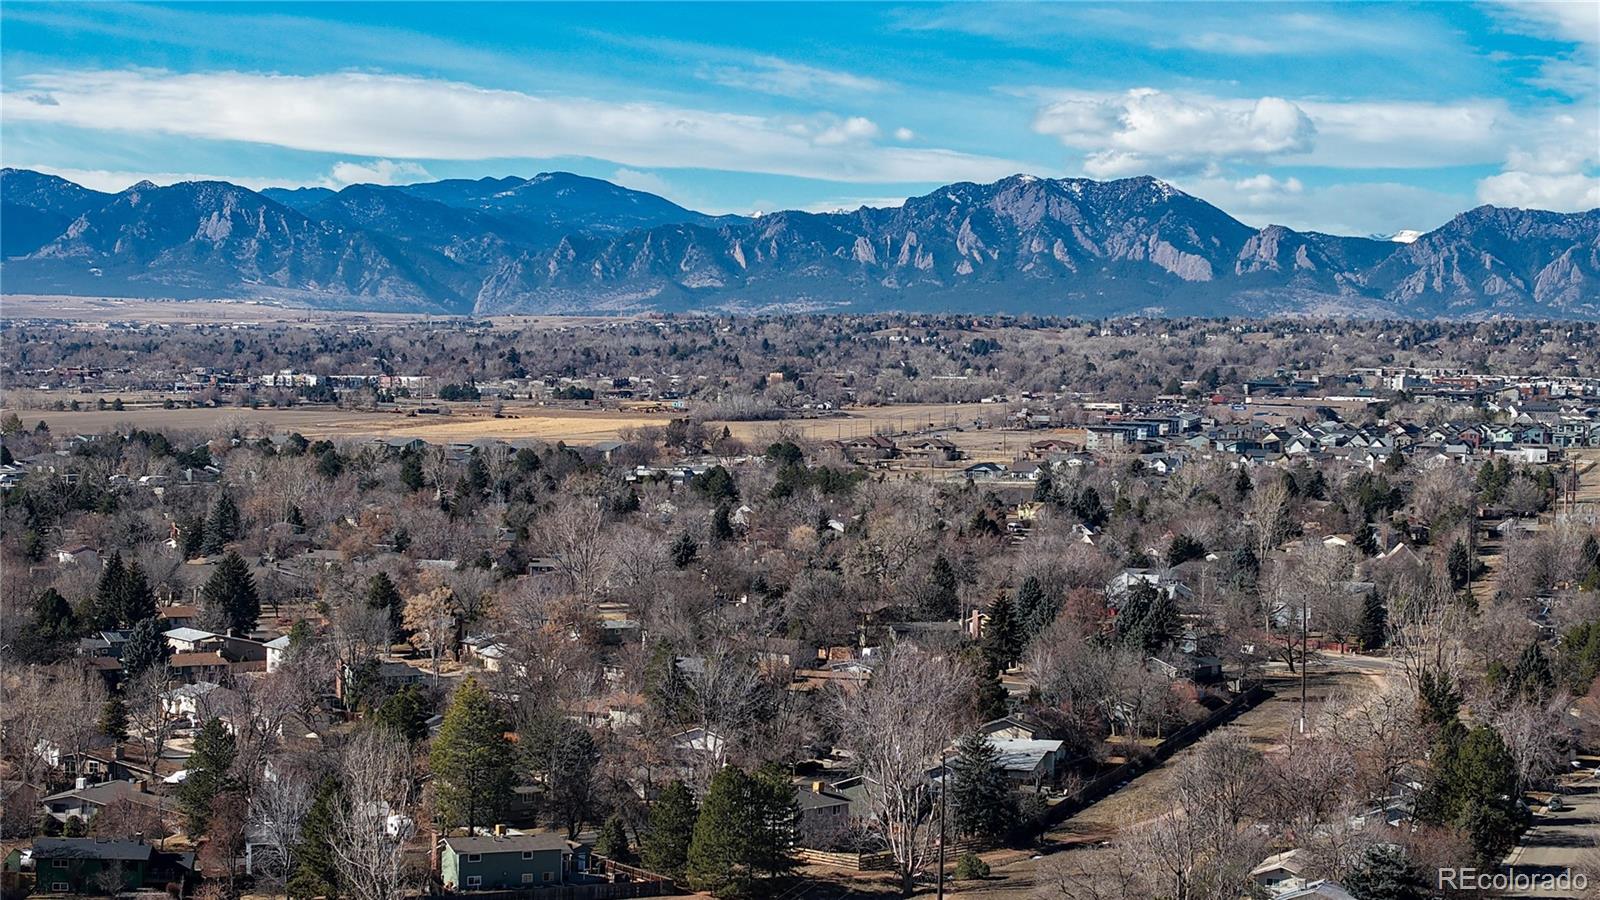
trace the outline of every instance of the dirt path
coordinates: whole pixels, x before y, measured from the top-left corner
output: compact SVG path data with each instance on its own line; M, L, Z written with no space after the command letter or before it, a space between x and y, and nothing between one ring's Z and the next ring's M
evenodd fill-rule
M1042 853L1011 851L985 855L992 868L991 880L981 883L957 885L951 896L1016 900L1033 897L1041 878L1050 878L1051 858L1064 853L1094 853L1121 830L1148 821L1167 811L1164 796L1195 744L1174 753L1167 761L1137 776L1120 789L1063 822L1045 835ZM1266 680L1274 695L1216 729L1242 733L1254 747L1267 754L1282 748L1296 728L1300 714L1299 680L1281 669ZM1334 694L1368 695L1387 679L1387 661L1364 657L1323 655L1314 659L1307 683L1307 700L1311 715Z

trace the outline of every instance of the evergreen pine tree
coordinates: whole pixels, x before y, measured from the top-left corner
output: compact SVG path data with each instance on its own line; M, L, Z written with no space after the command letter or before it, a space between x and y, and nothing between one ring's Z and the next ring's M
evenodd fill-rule
M960 614L959 581L953 566L943 554L937 554L932 563L929 578L928 591L924 599L922 613L924 619L935 621L946 621L958 618Z
M334 859L333 842L336 806L340 801L336 780L326 776L319 784L311 806L302 821L298 838L293 851L294 869L286 886L287 895L294 900L309 900L313 898L338 896L338 874Z
M425 485L425 478L420 457L417 453L409 452L402 456L399 475L401 484L412 492L420 491Z
M117 741L127 741L128 716L126 707L120 696L114 695L103 704L97 727L100 733Z
M230 551L223 558L204 586L201 597L205 617L208 623L235 636L248 634L255 627L260 615L260 600L252 577L244 560L235 552Z
M424 692L415 685L409 685L384 698L374 713L375 722L381 727L385 727L411 744L415 744L428 737L428 720L432 714L432 709Z
M204 523L204 536L201 548L202 553L209 556L222 552L226 544L238 538L240 533L241 521L239 510L225 490L220 492Z
M1519 806L1518 770L1514 759L1498 733L1489 726L1478 726L1453 743L1440 742L1432 755L1429 785L1418 805L1418 817L1426 821L1452 825L1467 831L1479 860L1487 865L1498 862L1510 848L1524 823L1525 812Z
M507 725L502 715L476 679L468 677L455 692L433 744L430 756L430 769L434 776L437 817L443 827L466 826L471 834L480 826L489 824L499 818L510 799L513 779L514 749L506 737Z
M1387 609L1375 588L1368 592L1363 602L1359 631L1359 636L1363 649L1369 652L1381 648L1386 641L1387 625Z
M769 762L754 773L751 782L751 807L754 817L749 863L752 870L768 877L778 877L791 871L796 865L791 851L795 844L798 809L795 789L782 765Z
M717 504L712 517L712 538L717 541L723 541L731 539L734 535L734 531L731 521L731 504L725 500Z
M189 836L198 836L205 832L213 800L218 794L235 788L230 772L237 752L234 736L223 725L220 719L212 718L203 723L194 740L193 751L186 764L186 775L177 792L177 798L186 818Z
M1012 601L1004 592L989 606L988 619L983 628L981 644L983 655L990 669L996 672L1005 672L1021 654L1024 638Z
M130 680L148 670L159 666L164 667L172 649L165 638L161 620L156 616L139 621L132 629L124 646L121 659L125 677Z
M633 857L628 842L624 823L620 814L612 813L604 822L598 834L594 847L594 853L607 859L626 864L632 863Z
M987 845L991 845L1004 838L1018 822L1018 807L997 749L986 735L973 731L962 738L956 748L959 755L949 766L948 802L954 829L958 835L974 838Z
M693 838L698 813L692 793L681 780L673 780L660 794L649 809L649 827L641 843L642 864L647 870L673 876L681 875L687 863L689 846Z
M1354 544L1358 551L1366 557L1373 557L1379 554L1381 549L1378 543L1377 532L1370 520L1364 520L1355 535Z
M1473 562L1466 544L1458 539L1451 547L1448 553L1446 563L1447 573L1453 589L1460 590L1466 586L1472 574Z
M696 557L698 553L698 544L688 530L680 533L669 549L669 556L674 566L680 569L686 568Z
M50 639L65 638L75 633L77 629L74 613L68 601L54 588L47 588L35 598L32 610L35 629Z
M1549 699L1555 685L1554 671L1536 638L1528 644L1511 670L1508 685L1510 692L1536 703L1542 703Z
M999 671L986 671L979 673L975 703L979 718L984 721L991 721L1002 718L1010 714L1009 701L1009 693L1004 686Z
M1041 471L1040 476L1035 486L1032 498L1035 502L1046 503L1055 501L1054 481L1048 471Z
M153 592L143 568L138 562L134 561L128 565L124 575L120 591L118 620L120 624L132 626L149 618L155 617L158 613Z
M1016 616L1023 635L1028 639L1035 637L1053 622L1058 611L1056 602L1047 595L1040 581L1034 576L1027 576L1019 587L1015 604Z
M691 885L721 898L738 898L753 896L755 880L751 864L755 819L752 803L753 786L751 777L737 766L725 766L713 776L697 819L687 855L687 872Z
M379 572L369 579L366 597L367 606L372 609L386 609L389 615L391 630L391 641L403 635L402 621L404 600L394 583L387 573Z
M1152 654L1158 653L1176 638L1180 624L1175 601L1168 593L1142 581L1126 594L1118 611L1114 624L1116 635L1126 644Z
M85 624L94 630L99 630L115 628L119 621L127 572L120 552L113 552L102 568L92 600L88 605Z
M1358 900L1427 900L1434 895L1425 873L1411 861L1397 845L1380 844L1369 848L1360 860L1354 870L1347 875L1343 882L1346 889Z

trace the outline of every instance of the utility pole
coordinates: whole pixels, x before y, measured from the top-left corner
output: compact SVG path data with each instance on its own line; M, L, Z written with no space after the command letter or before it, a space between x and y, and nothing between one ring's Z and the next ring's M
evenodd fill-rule
M947 754L941 751L939 810L939 836L937 886L937 900L943 900L944 896L945 864L946 820L946 797L948 788L949 776L947 765Z
M1300 673L1300 706L1299 731L1303 736L1307 731L1307 681L1308 653L1309 607L1306 595L1302 593L1302 647Z

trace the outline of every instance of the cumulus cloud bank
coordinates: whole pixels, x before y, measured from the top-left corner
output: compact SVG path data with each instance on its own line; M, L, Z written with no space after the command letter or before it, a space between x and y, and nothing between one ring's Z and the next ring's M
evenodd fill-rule
M728 113L645 102L620 102L489 89L466 83L414 77L358 73L297 76L228 72L181 74L157 71L112 70L29 75L3 97L8 120L52 123L88 129L169 134L387 159L466 160L586 156L630 166L713 168L855 182L910 182L990 180L1027 167L1016 161L941 149L886 146L875 143L879 128L868 119L827 115L799 118Z

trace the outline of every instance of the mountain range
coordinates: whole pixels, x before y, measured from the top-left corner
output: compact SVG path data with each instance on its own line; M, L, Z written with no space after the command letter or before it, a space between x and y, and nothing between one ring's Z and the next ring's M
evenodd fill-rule
M829 213L783 211L750 217L705 215L643 191L566 173L386 186L250 190L227 182L140 183L116 194L93 191L56 176L10 168L0 171L0 277L5 292L193 299L253 297L324 308L466 314L667 311L949 311L1097 316L1129 313L1196 315L1289 313L1469 318L1500 316L1600 319L1600 209L1571 214L1481 206L1432 231L1370 239L1247 225L1206 202L1149 176L1109 181L1012 176L990 184L957 183L909 200L902 206Z

